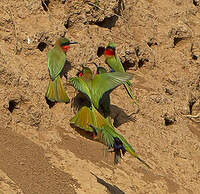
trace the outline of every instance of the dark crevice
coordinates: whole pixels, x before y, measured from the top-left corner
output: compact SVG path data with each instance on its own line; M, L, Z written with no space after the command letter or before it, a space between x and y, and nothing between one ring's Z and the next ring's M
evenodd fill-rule
M118 5L117 6L114 10L115 14L120 15L121 17L121 13L124 9L125 11L125 5L123 0L118 0Z
M196 100L192 99L194 100L189 101L189 110L190 114L189 112L190 116L192 114L192 110L194 103L195 105Z
M69 29L70 25L70 19L69 18L65 21L64 25L66 29Z
M147 44L149 47L153 46L157 46L158 45L157 42L148 41Z
M193 0L193 4L196 6L198 6L198 5L197 1Z
M100 46L99 45L97 52L97 56L100 57L104 54L105 48L106 47Z
M123 66L125 70L125 71L135 66L135 63L131 63L129 60L125 60L124 64L123 62Z
M40 42L37 47L41 52L46 48L47 44L44 42Z
M50 2L49 0L42 0L42 6L45 11L48 11L48 6Z
M139 55L139 48L137 46L135 49L135 53L138 58Z
M183 40L183 38L177 38L179 37L176 38L175 36L174 41L174 46L176 46L179 42Z
M14 100L10 100L9 103L9 105L8 110L12 113L16 107L17 105L19 103Z
M173 93L170 89L166 88L165 89L165 93L171 95L173 95Z
M196 55L192 54L192 58L193 60L197 60L198 58Z
M118 21L118 16L115 15L110 17L105 17L103 21L90 22L89 24L93 24L98 26L101 27L110 29L115 26L117 19Z
M143 63L150 61L147 59L139 59L138 64L138 68L140 68L145 64Z
M167 113L163 115L165 116L162 118L164 118L164 122L165 126L173 125L174 124L176 120L174 116L169 116Z
M164 118L165 126L168 126L174 124L175 120L173 119L171 119L167 117Z

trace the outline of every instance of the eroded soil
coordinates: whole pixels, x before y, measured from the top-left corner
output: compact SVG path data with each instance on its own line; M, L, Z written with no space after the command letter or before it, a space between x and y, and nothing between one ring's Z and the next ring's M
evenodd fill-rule
M200 2L196 0L141 0L137 1L125 0L99 1L99 7L93 7L94 1L87 1L69 0L65 1L55 0L44 1L34 0L1 0L0 5L0 126L0 193L48 194L65 193L92 193L180 193L200 193L200 127L199 118L186 117L185 115L196 115L200 113ZM103 57L97 58L97 50L99 46L106 46L109 41L114 41L117 45L117 52L128 72L133 73L132 88L139 104L140 111L127 95L123 86L114 90L111 96L111 104L112 115L120 133L125 136L141 158L153 167L151 171L127 153L118 165L113 165L113 154L105 152L105 147L101 144L92 140L89 135L80 130L76 130L69 124L69 120L74 114L71 103L67 104L58 103L50 109L44 97L48 84L49 76L47 66L47 52L59 37L63 35L81 44L72 47L67 54L68 66L68 79L63 78L63 83L71 100L77 93L68 83L69 78L77 73L81 64L95 62L105 66ZM128 117L131 113L133 118Z

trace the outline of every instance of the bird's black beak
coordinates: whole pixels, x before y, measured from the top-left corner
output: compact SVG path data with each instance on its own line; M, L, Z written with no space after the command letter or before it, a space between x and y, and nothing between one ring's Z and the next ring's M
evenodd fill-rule
M69 40L68 44L80 44L78 42L70 41Z

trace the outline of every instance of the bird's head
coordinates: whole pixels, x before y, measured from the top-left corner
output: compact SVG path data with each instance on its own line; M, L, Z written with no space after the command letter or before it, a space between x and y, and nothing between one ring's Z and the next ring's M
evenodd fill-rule
M92 72L90 68L83 65L82 66L82 72L81 70L78 74L78 77L87 76L90 78L92 78Z
M69 41L70 40L64 37L63 37L61 38L57 41L57 42L64 52L67 52L70 47L71 44L77 44L77 42Z
M115 55L116 45L114 42L110 42L107 46L104 52L104 54L106 57L110 57Z
M97 72L95 73L100 74L107 73L107 70L103 67L99 67L101 66L97 67Z
M98 66L95 62L91 63L95 65L97 69L96 74L100 74L108 72L107 71L104 67Z

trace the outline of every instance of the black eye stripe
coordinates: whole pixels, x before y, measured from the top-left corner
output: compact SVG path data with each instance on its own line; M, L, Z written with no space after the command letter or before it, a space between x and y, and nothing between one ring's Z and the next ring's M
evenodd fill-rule
M106 49L114 50L115 52L115 48L110 46L107 46Z
M68 42L63 42L65 43L61 43L60 46L62 47L63 46L67 46L71 44Z

